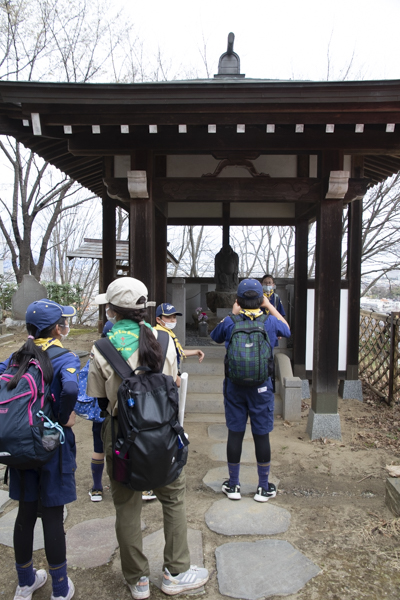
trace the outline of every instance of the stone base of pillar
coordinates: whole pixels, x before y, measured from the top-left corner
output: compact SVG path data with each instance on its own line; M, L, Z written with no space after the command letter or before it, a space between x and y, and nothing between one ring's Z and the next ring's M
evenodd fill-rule
M339 414L330 414L316 413L310 408L306 431L309 435L311 440L322 438L341 440L341 430Z
M302 396L302 400L311 398L310 388L308 379L303 379L302 382L302 387L301 392Z
M360 380L341 380L339 386L339 395L343 400L350 399L355 399L363 402L362 384Z

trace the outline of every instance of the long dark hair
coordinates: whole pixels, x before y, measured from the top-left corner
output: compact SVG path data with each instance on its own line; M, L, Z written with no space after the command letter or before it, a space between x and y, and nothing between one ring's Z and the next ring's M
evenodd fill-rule
M139 352L138 363L142 366L147 366L153 371L159 372L162 368L162 360L163 358L161 346L157 340L149 327L144 324L144 320L147 315L147 311L144 309L136 309L119 307L109 303L109 308L122 318L132 320L140 325L139 344ZM146 297L140 297L136 304L142 304L146 301Z
M33 339L28 338L22 347L12 354L9 365L15 364L19 367L17 372L7 385L7 389L11 390L15 388L26 371L31 360L37 360L42 370L45 383L50 384L53 378L53 366L47 352L43 351L40 347L35 345ZM38 331L37 327L31 324L26 324L26 328L29 335L35 338L41 337L45 338L50 337L51 333L58 323L60 325L65 325L65 318L61 317L58 321L44 330Z

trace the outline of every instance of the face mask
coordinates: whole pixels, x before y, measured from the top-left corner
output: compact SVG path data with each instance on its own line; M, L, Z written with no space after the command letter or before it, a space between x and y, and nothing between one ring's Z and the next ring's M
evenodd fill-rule
M116 318L115 316L113 317L110 316L108 309L106 311L106 316L108 321L109 321L113 324L117 323L116 322Z
M264 285L263 287L263 291L265 292L269 292L273 291L273 290L275 286L271 285Z
M175 328L177 323L176 321L174 322L164 322L163 320L164 326L168 329L173 329Z
M66 327L63 329L67 332L66 333L61 335L61 342L63 342L68 336L70 331L70 327L68 327L70 326Z

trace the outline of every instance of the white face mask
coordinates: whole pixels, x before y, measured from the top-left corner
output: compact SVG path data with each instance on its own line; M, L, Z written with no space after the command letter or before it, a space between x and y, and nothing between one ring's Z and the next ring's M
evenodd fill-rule
M274 291L272 290L276 287L273 285L263 285L263 291L267 292Z
M175 328L177 323L176 321L174 322L167 322L163 321L164 326L168 329L172 329L171 330Z
M107 309L106 312L106 316L108 321L109 321L113 324L117 323L116 322L116 318L115 316L111 317L109 311L109 309Z
M64 340L68 337L70 330L69 324L68 326L63 328L63 332L64 330L66 333L61 335L61 342L66 341Z

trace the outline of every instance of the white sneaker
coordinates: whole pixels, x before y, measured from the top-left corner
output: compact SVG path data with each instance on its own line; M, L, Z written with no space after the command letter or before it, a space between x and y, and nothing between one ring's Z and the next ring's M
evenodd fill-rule
M148 490L150 491L143 491L142 494L142 500L147 501L156 499L157 497L152 490Z
M195 565L191 565L187 571L174 576L171 575L167 568L163 575L161 590L168 595L173 595L186 592L187 591L201 587L209 580L209 574L208 570L204 568L200 568Z
M131 592L132 598L135 600L142 600L146 599L150 596L149 581L148 576L142 576L135 585L127 584Z
M47 572L43 569L35 571L35 579L34 583L30 586L22 586L22 587L18 585L15 593L14 600L31 600L34 592L45 584L47 580Z
M68 578L68 583L69 587L68 592L66 596L57 596L57 597L52 594L50 600L71 600L73 597L75 592L75 588L73 583L69 577Z

